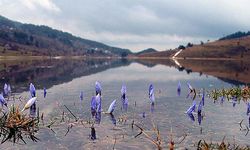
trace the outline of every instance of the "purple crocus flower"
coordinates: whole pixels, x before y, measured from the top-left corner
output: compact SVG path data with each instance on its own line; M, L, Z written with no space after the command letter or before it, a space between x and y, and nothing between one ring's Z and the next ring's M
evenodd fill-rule
M101 120L101 112L97 112L95 116L95 122L98 124L100 124Z
M152 84L150 84L149 89L149 97L151 104L154 104L155 100L154 93L154 89Z
M128 109L128 104L123 104L122 109L122 111L123 109L126 113Z
M200 126L201 124L202 117L201 113L198 113L198 122Z
M36 105L32 105L30 108L30 117L32 118L36 117Z
M45 87L44 86L43 92L44 90L44 99L46 97L47 93L47 91Z
M191 93L192 92L189 92L186 98L190 98L189 97Z
M97 81L96 80L95 85L96 95L99 95L97 94L101 95L102 87L101 89L101 84Z
M96 110L96 98L94 95L91 100L91 106L90 104L92 116L95 116Z
M4 87L4 95L8 95L8 86L5 82Z
M124 85L122 85L121 92L122 96L124 94L126 94L126 86Z
M7 103L5 99L1 93L0 95L0 102L3 107L4 104L7 108Z
M112 114L116 106L116 100L114 100L110 105L108 110L107 113Z
M205 99L205 90L203 90L202 97L202 104L204 107Z
M9 96L11 93L11 88L10 84L6 84L5 82L4 87L4 91L3 96Z
M204 101L200 101L198 108L198 114L201 114L202 110L202 109L203 104L202 106L203 102Z
M30 88L29 86L31 97L36 97L36 91L35 87L31 82L30 84ZM30 114L31 116L34 112L35 109L36 111L36 104L34 101L34 105L33 103L30 107Z
M80 93L80 97L79 95L81 101L83 101L83 91L81 91Z
M101 112L101 96L99 94L95 97L96 103L96 112Z
M195 111L196 106L196 102L194 100L192 106L190 106L188 110L186 112L187 114L191 114L194 110Z
M30 82L30 87L29 88L31 96L31 97L35 97L36 95L36 91L35 86L31 83Z
M224 96L221 96L220 103L223 104L224 102Z
M190 119L191 119L194 123L195 119L192 113L188 113L187 115L188 115Z
M33 102L35 103L31 105L30 110L30 114L31 118L33 116L35 116L36 110L36 102Z
M179 81L177 89L177 93L179 97L181 93L181 85L180 81Z
M249 129L250 127L250 115L249 117Z
M154 107L154 103L153 102L150 106L150 112L153 113L155 109Z
M11 92L11 87L9 83L7 89L8 90L8 94L12 93Z
M192 86L191 87L190 83L187 83L187 85L190 91L193 91L194 90Z
M128 103L128 98L126 96L126 86L124 85L122 85L121 92L121 99L122 105L122 109L126 109L124 110L127 111Z
M122 104L124 104L126 100L126 86L124 84L121 89L121 96Z
M143 119L144 118L146 117L145 112L142 113L142 114Z
M193 93L194 94L192 99L194 100L196 96L196 92L194 88L193 88L188 82L187 85L190 91L187 96L188 99L191 93Z
M126 97L124 101L123 105L128 105L128 98Z
M92 125L91 130L90 138L93 140L96 140L96 132L94 127Z
M238 97L234 96L232 98L233 107L235 107L236 106L237 98Z
M250 102L248 102L247 105L247 115L249 115L250 111Z

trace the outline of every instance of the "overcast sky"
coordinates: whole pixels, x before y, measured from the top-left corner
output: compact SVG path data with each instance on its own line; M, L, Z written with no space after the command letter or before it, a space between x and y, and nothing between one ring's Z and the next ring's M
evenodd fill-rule
M0 14L8 18L25 23L29 23L41 25L47 25L54 28L72 33L83 38L94 40L113 46L130 49L133 51L137 51L151 47L160 50L164 50L177 47L180 43L185 45L189 42L198 43L201 41L214 40L225 35L241 30L246 31L250 30L250 0L0 0Z

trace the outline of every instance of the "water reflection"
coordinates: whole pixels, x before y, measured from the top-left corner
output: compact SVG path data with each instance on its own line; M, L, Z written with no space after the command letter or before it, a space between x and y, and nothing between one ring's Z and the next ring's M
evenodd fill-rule
M248 137L242 136L236 123L243 113L245 114L245 106L242 114L242 104L240 104L232 110L232 104L225 101L223 108L214 103L208 98L206 98L206 107L203 108L206 112L206 119L202 120L205 113L192 113L185 115L184 112L190 105L192 101L185 98L189 91L188 86L183 86L181 90L182 94L176 96L178 82L185 84L189 81L195 89L203 89L210 90L209 88L229 87L230 85L211 76L206 76L202 73L195 73L194 68L189 74L176 70L179 68L170 60L140 60L136 63L135 60L106 60L56 60L58 61L50 60L47 67L35 67L36 69L31 67L26 69L22 68L23 72L19 70L19 73L29 76L24 82L17 82L18 84L13 84L16 80L15 70L8 74L14 79L8 77L8 80L16 91L28 91L28 81L32 81L36 86L37 90L37 95L39 99L37 106L44 115L46 119L50 119L50 116L60 116L61 112L59 106L51 105L58 101L62 105L67 105L74 114L81 119L85 120L92 117L92 121L96 123L91 129L81 128L74 127L69 136L61 138L60 134L64 128L56 128L58 135L49 134L45 131L39 133L41 138L41 143L32 145L34 150L44 144L48 149L52 149L60 145L74 150L74 145L88 149L84 146L90 142L87 140L82 140L91 133L91 139L96 139L96 131L98 131L98 139L93 149L100 149L103 145L102 141L106 140L107 136L112 137L117 131L110 130L114 125L123 128L123 126L120 122L121 118L125 119L133 119L142 121L143 127L149 129L152 127L151 120L159 127L164 139L167 139L168 131L171 128L178 133L174 134L178 139L183 131L187 132L188 138L184 140L185 144L193 145L193 141L204 138L222 138L219 136L227 132L227 137L238 137L242 144L248 143ZM97 112L97 105L95 99L96 92L93 86L97 80L102 84L102 92L97 92L97 94L102 94L103 106L108 106L113 99L122 99L117 106L122 108L122 111L115 111L113 115L102 116L101 112ZM148 85L153 82L154 83L155 93L155 105L150 105L148 99ZM142 145L149 146L152 150L152 144L136 139L128 142L133 144L140 149ZM189 119L194 122L198 119L199 128L204 129L202 135L197 135L197 127L194 123L190 123ZM117 145L124 147L116 149L128 149L127 144L121 140ZM119 92L123 84L127 86L127 91L126 95ZM48 93L45 100L41 99L43 96L43 87L47 87ZM81 98L81 91L84 91L84 100L79 100L79 93ZM25 92L20 95L29 96L29 92ZM131 129L126 134L131 137ZM196 101L199 99L201 94L197 94ZM7 80L6 76L2 79L3 83ZM35 115L36 110L30 113ZM113 146L113 137L110 142ZM130 105L128 110L128 97ZM29 143L27 147L34 143ZM194 97L191 93L190 98ZM213 87L208 86L213 84ZM8 145L3 146L8 147Z
M123 103L122 106L121 110L124 110L122 111L127 112L128 108L128 103Z
M179 80L177 90L177 95L180 96L181 94L181 84Z
M68 82L75 78L92 74L103 71L107 69L116 67L130 65L128 64L132 63L126 60L118 59L60 59L46 59L42 60L22 60L18 61L14 60L0 60L0 82L2 86L5 83L10 83L15 85L14 92L21 92L27 89L26 88L28 83L32 82L36 85L38 89L42 89L44 87L50 88L54 85L60 84L66 82Z
M191 120L191 121L195 122L195 119L193 114L192 113L188 113L187 115Z
M44 98L46 98L47 92L46 88L44 86L44 91L43 89L44 93Z
M35 118L36 116L36 112L37 108L36 107L36 103L34 103L30 108L30 117Z
M250 67L250 62L244 61L214 61L190 60L178 60L178 63L183 67L178 66L174 61L170 59L162 60L152 59L154 60L137 60L115 59L46 59L42 60L21 60L17 61L11 60L0 60L0 86L2 86L6 83L11 83L14 87L14 92L20 92L25 91L28 83L32 82L36 85L38 89L42 89L44 87L49 88L55 85L70 81L75 78L92 74L103 71L108 69L122 66L126 66L134 62L139 63L148 67L154 67L159 64L171 67L174 67L180 71L187 70L185 71L189 74L193 72L199 72L201 76L204 74L212 75L224 81L235 84L246 83L250 83L250 72L249 65ZM178 96L180 94L180 90L178 86L178 92ZM214 69L219 66L218 70Z
M150 111L152 114L155 110L155 104L153 103L151 104L150 105Z
M220 78L219 79L229 83L238 85L241 84L249 84L250 82L250 77L249 79L250 74L250 70L249 65L250 67L250 61L242 60L237 60L233 61L227 60L188 60L182 59L177 61L182 65L182 70L186 70L187 73L195 72L199 72L201 77L203 74L210 75Z
M96 124L100 124L101 120L101 114L102 116L101 112L96 112L95 117L95 122Z
M142 114L143 119L144 118L146 117L146 113L144 111Z
M115 117L112 113L110 114L109 115L110 119L112 123L112 124L116 126L116 121Z
M198 122L200 126L201 124L202 118L202 114L200 113L198 113Z
M96 140L96 131L94 127L92 125L91 129L91 133L90 136L91 140Z

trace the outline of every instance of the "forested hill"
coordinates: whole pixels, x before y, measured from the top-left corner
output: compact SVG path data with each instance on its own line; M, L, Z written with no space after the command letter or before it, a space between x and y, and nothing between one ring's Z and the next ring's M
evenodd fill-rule
M25 24L18 22L10 20L0 15L0 55L45 55L49 56L66 55L81 55L104 56L126 56L127 54L131 54L131 50L114 47L109 46L102 43L90 40L77 37L69 33L50 28L50 27L42 25Z
M239 31L234 33L221 38L218 40L226 40L239 38L249 36L250 35L250 31L246 32L243 32Z

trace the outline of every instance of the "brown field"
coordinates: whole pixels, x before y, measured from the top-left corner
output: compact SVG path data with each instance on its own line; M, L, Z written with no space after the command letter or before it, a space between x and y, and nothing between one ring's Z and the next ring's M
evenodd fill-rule
M186 49L179 54L178 57L187 58L224 58L245 59L249 59L250 57L250 36L248 36L246 37L228 40L222 40L211 42L201 45L195 45L192 47Z

